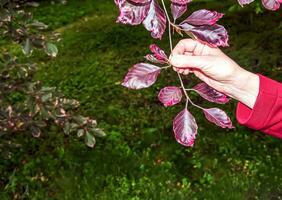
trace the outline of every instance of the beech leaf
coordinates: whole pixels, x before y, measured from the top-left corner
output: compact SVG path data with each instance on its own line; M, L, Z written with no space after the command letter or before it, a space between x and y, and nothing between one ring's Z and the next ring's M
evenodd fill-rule
M224 94L214 89L208 85L206 83L202 82L193 87L193 88L200 96L209 101L212 102L220 104L224 104L229 102L229 98Z
M25 54L23 55L30 56L32 52L32 46L31 42L29 38L27 38L22 47L22 52Z
M48 42L46 45L45 51L47 54L48 55L52 57L56 57L58 53L58 49L57 49L56 45L53 44Z
M168 58L164 51L156 45L155 44L151 44L153 45L150 45L150 49L153 54L154 55L150 54L146 55L145 58L151 62L156 63L163 64L168 63Z
M243 5L249 4L253 2L255 0L238 0L239 4L243 7Z
M146 60L147 60L153 63L160 64L164 64L167 62L158 59L153 55L151 54L149 54L145 56Z
M185 146L187 146L192 147L196 138L198 127L196 123L195 119L189 111L186 108L178 114L175 118L173 122L173 129L177 142Z
M96 142L95 137L87 131L86 130L85 141L86 145L91 148L93 148L95 146Z
M143 5L151 2L151 0L129 0L132 2L138 5L141 5L139 4Z
M282 3L282 1L280 0L262 0L262 3L265 8L269 10L274 10L272 11L279 9L280 7L280 3Z
M266 9L274 11L280 8L280 4L282 3L282 0L262 0L262 3L263 5ZM255 0L238 0L238 1L241 6L252 3Z
M182 4L173 2L171 4L171 11L174 21L175 21L180 17L186 12L187 8L188 0L187 3Z
M137 25L141 24L143 21L147 16L150 8L150 4L151 0L142 0L144 1L138 0L133 0L134 5L130 3L125 0L115 0L115 2L119 9L120 13L117 19L117 22L124 24Z
M219 19L223 17L223 14L215 11L210 11L205 9L201 9L201 10L196 11L191 14L188 18L183 21L180 25L184 23L188 23L192 25L214 25Z
M186 22L183 22L183 23L179 25L188 35L192 34L193 36L193 38L197 39L213 47L217 47L221 46L224 47L228 46L228 38L229 40L228 34L226 30L223 26L217 24L211 25L193 26Z
M171 0L172 3L174 3L182 5L187 4L193 0Z
M223 128L227 128L231 129L234 128L231 120L224 111L218 108L208 108L210 109L205 109L203 110L205 115L206 119L215 124Z
M182 97L182 90L178 87L173 86L169 86L164 88L160 91L158 96L159 100L163 103L165 107L172 106L179 103L181 101Z
M164 51L159 47L155 44L151 44L150 47L151 52L152 52L157 59L165 61L168 61L168 58Z
M144 27L149 31L151 32L151 36L156 39L161 39L166 27L166 18L165 13L160 6L156 0L151 0L150 8L147 16L143 22Z
M33 136L33 137L38 138L40 137L41 133L41 132L40 128L36 127L32 126L34 127L31 127L31 132Z
M145 63L140 63L135 65L131 68L129 70L123 81L122 85L128 88L133 89L140 89L149 87L155 83L160 72L161 68L151 64Z
M106 135L106 134L102 129L96 128L95 128L91 129L91 130L95 136L100 137L105 137Z

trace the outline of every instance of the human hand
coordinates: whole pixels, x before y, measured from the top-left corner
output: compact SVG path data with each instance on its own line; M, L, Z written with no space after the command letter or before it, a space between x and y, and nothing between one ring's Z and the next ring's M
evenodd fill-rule
M194 73L198 78L205 82L210 86L217 90L226 94L227 95L240 101L249 107L253 108L255 102L259 91L259 79L258 75L252 73L242 68L235 62L225 54L218 48L213 48L207 45L201 43L195 40L189 39L184 39L179 42L174 49L171 55L170 60L171 64L178 73L181 73L186 75L190 73Z

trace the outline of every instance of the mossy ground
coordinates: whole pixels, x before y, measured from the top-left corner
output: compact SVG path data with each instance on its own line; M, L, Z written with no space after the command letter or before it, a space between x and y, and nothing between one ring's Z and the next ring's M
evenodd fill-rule
M167 199L279 199L282 195L282 141L237 125L235 118L235 101L221 107L231 115L236 128L230 131L218 128L207 122L199 110L191 109L199 125L199 134L194 148L185 148L175 142L172 132L172 120L184 105L178 105L172 108L163 108L157 99L157 93L163 86L177 84L177 77L169 70L161 75L157 83L149 89L138 91L127 90L119 85L130 65L144 60L143 56L148 53L148 46L154 42L168 51L168 42L166 37L161 41L154 41L141 26L133 27L116 24L117 11L112 0L85 0L81 1L69 0L67 5L51 4L46 1L34 12L36 18L50 25L50 31L59 31L62 35L62 41L58 44L59 56L52 60L35 52L34 59L40 63L40 69L36 78L43 81L46 85L55 86L66 95L81 101L81 111L96 118L100 127L106 131L108 137L97 140L97 146L93 149L89 149L74 136L66 136L51 128L48 134L39 139L22 137L23 148L14 154L12 160L0 162L0 169L4 180L1 186L0 199L16 198L23 199ZM227 10L234 2L226 0L226 4L213 2L197 1L189 10L200 8L214 9L227 13L220 23L225 25L230 35L230 47L224 50L241 65L255 72L264 74L280 81L282 76L282 29L278 27L282 17L281 12L268 12L256 15L251 8ZM194 84L196 79L190 76L185 79L187 84ZM194 99L202 105L213 106L204 102L195 95ZM181 39L177 37L174 42Z

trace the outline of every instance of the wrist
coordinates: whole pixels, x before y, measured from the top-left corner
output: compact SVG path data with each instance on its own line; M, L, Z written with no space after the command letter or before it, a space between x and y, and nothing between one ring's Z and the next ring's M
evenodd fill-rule
M235 79L229 91L230 91L230 96L239 101L247 106L252 109L253 108L257 98L259 91L259 76L255 74L245 70L242 70L235 78Z

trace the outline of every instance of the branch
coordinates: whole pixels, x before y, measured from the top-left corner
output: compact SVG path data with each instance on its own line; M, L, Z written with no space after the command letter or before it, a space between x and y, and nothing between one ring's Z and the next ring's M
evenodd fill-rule
M172 39L171 30L171 26L173 23L171 21L167 11L166 6L164 2L164 0L162 0L162 4L168 21L168 31L169 35L170 49L172 54L173 48ZM182 79L180 74L177 72L181 85L183 91L186 97L186 104L185 106L187 109L189 101L192 105L195 105L191 100L188 95L186 90Z

